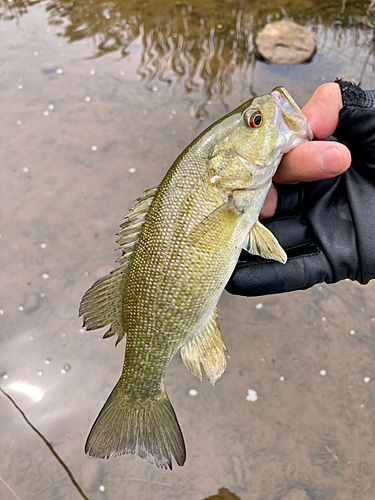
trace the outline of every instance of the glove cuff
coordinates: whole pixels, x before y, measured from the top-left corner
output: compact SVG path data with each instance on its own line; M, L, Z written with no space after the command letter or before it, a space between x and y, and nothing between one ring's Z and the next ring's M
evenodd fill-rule
M335 82L340 86L344 108L354 106L365 108L375 108L375 90L364 90L358 85L351 82L340 79L336 79Z

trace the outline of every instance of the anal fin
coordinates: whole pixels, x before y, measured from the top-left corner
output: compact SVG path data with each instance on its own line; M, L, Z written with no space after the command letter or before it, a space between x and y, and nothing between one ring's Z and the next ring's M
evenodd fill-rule
M276 260L285 264L287 260L287 255L273 234L264 226L258 221L257 221L251 229L243 246L243 249L254 255L258 255L264 258Z
M184 364L188 369L202 381L201 363L211 384L214 385L221 376L225 370L227 363L226 357L227 351L226 347L222 338L221 331L217 319L217 310L216 308L211 318L203 328L181 348L181 353Z

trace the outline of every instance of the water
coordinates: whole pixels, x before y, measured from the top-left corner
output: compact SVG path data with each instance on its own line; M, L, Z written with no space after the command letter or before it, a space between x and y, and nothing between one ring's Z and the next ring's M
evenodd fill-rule
M184 367L178 355L172 362L165 382L183 429L188 450L187 465L168 474L130 455L101 462L84 456L83 445L92 423L121 372L124 345L115 348L112 340L100 341L103 332L83 332L77 313L79 301L86 288L114 267L115 234L133 199L158 183L181 150L209 124L250 96L270 91L275 85L285 85L301 106L318 86L339 77L363 81L363 88L374 88L373 24L366 16L367 2L268 2L145 2L61 1L33 2L14 0L1 3L0 115L2 135L1 161L1 192L0 387L12 397L32 423L53 446L89 499L137 498L203 500L225 487L242 499L370 500L374 498L373 393L375 345L374 286L346 282L286 295L248 299L224 295L220 303L222 331L230 353L227 372L213 389L206 380L201 385ZM6 397L0 393L0 499L49 500L82 499L68 475L46 445ZM318 49L311 63L293 67L269 65L256 59L253 40L257 31L269 21L286 18L298 21L316 34Z

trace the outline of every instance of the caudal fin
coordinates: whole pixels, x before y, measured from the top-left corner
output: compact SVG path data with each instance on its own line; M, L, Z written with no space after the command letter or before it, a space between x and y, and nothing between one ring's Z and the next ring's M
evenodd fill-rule
M119 382L113 390L94 423L86 442L85 452L96 458L109 458L113 456L130 453L134 454L159 467L172 469L172 454L180 466L184 465L186 454L184 439L173 408L164 389L161 397L146 404L131 400L119 389Z

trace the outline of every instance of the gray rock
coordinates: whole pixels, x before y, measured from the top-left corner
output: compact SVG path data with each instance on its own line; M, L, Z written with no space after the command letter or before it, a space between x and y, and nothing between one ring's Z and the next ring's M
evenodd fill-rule
M258 52L265 60L276 64L287 65L298 64L309 60L313 55L316 49L316 44L314 35L305 28L295 23L288 21L278 21L273 23L266 25L264 29L258 34L255 40L255 44Z

